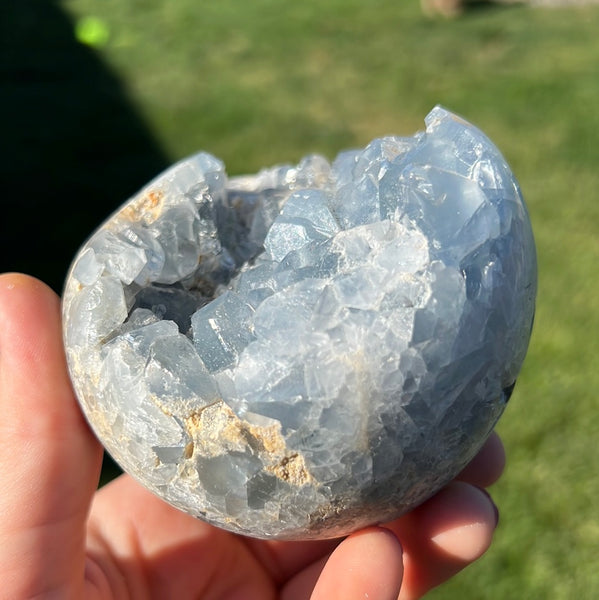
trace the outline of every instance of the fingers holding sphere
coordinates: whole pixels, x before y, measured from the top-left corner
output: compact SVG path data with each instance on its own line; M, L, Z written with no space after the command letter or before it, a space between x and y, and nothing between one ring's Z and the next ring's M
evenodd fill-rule
M498 512L489 495L481 489L464 482L454 481L435 496L400 519L388 525L401 541L404 551L404 577L400 600L412 600L422 597L426 592L444 582L481 556L489 548L498 520Z

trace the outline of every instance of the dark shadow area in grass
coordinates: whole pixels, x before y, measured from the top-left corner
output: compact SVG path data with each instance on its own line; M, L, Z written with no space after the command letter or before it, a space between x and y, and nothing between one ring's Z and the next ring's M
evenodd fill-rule
M107 69L96 52L76 41L71 21L55 2L34 0L3 0L0 4L0 107L2 118L2 157L0 163L2 190L0 202L0 271L23 271L39 277L60 293L69 264L78 248L97 225L142 185L164 168L168 162L156 141L127 99L123 85L116 76Z
M69 264L78 248L97 225L133 193L168 164L167 158L127 98L122 83L103 64L96 52L75 40L72 23L56 3L36 0L3 0L0 4L0 96L2 155L0 162L0 271L22 271L39 277L60 293ZM103 483L118 474L118 468L106 457L102 477Z
M519 7L526 4L525 0L507 2L503 2L494 0L468 0L465 4L465 9L469 12L475 12L487 10L504 10Z
M437 16L454 17L467 15L469 13L476 13L491 10L501 10L518 7L527 4L527 0L456 0L447 2L445 5L441 2L435 2L435 0L431 0L427 2L422 2L424 12L430 16Z

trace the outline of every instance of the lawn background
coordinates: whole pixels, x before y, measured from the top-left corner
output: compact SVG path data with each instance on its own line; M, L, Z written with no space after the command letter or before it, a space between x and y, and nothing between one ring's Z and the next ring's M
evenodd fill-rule
M599 370L596 365L599 354L599 7L550 9L521 6L487 7L479 3L456 20L425 19L416 0L176 0L67 0L50 3L61 37L60 50L44 73L63 73L61 65L75 61L80 84L93 71L101 74L64 96L62 111L74 115L66 134L62 121L44 117L44 110L60 92L61 81L36 79L44 48L56 48L52 37L38 17L39 2L7 0L19 14L14 23L25 31L37 31L42 42L30 36L22 45L14 33L13 52L27 51L38 66L10 82L20 95L33 80L38 92L4 117L16 149L2 168L17 182L29 181L21 166L33 143L51 166L46 173L48 202L41 202L33 158L27 164L32 181L23 197L39 204L44 227L53 224L48 243L61 249L49 263L52 247L14 254L20 228L2 231L3 238L12 240L12 254L3 253L1 267L29 270L59 288L71 254L96 224L161 167L202 148L225 160L230 174L247 173L277 162L292 162L313 151L332 157L341 149L362 145L383 133L410 134L423 127L423 117L438 102L480 126L500 147L520 181L531 215L539 254L539 286L537 316L529 354L509 407L499 425L509 455L507 473L492 490L502 516L493 547L483 559L428 597L482 599L599 599L599 520L597 512L599 493ZM65 195L77 196L66 219ZM58 172L69 176L51 186Z

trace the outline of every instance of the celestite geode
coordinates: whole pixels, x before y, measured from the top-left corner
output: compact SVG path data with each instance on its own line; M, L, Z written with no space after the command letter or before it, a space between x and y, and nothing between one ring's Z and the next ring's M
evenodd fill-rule
M536 284L536 256L529 219L515 178L497 148L476 128L438 106L426 117L426 131L412 136L375 139L364 149L341 153L331 165L321 156L308 156L297 166L274 167L252 176L227 179L222 162L203 152L180 162L155 179L97 230L77 255L67 281L63 300L65 345L72 380L86 416L106 448L127 472L174 506L231 531L264 538L304 539L340 536L366 525L395 518L426 499L456 475L480 448L505 407L525 355L533 319Z

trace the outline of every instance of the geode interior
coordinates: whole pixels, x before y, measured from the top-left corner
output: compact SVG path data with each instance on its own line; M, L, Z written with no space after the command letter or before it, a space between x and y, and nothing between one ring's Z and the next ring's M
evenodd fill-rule
M154 180L97 230L77 255L68 277L63 300L65 344L72 380L86 416L105 447L127 472L174 506L231 531L264 538L305 539L341 536L366 525L395 518L426 499L456 475L481 447L504 408L526 353L533 318L536 287L536 257L530 223L516 180L498 150L478 129L438 106L426 117L426 131L411 137L376 138L365 149L341 152L331 165L321 156L308 156L296 166L279 166L251 176L227 179L223 163L204 152L181 161Z

